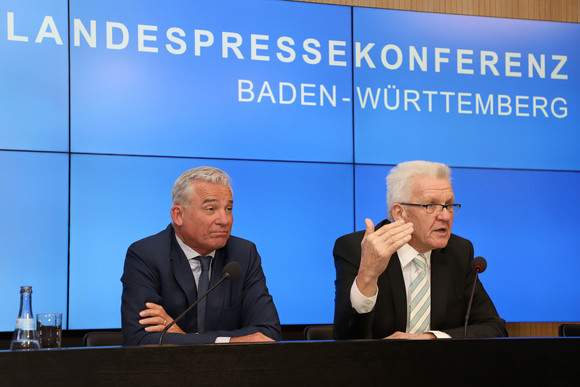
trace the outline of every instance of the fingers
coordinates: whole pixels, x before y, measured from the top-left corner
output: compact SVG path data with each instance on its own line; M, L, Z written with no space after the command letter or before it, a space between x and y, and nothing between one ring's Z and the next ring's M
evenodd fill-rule
M148 309L152 309L162 311L164 311L164 308L160 305L151 302L147 302L145 305Z
M393 254L406 243L410 241L413 230L413 225L402 220L397 221L383 226L374 232L374 223L369 219L365 219L366 229L364 237L361 243L361 261L358 274L357 285L363 294L374 294L377 279L385 270Z
M173 321L173 320L165 311L163 307L159 305L154 303L149 302L144 305L148 308L143 310L139 314L140 317L139 324L146 325L145 330L149 332L153 332L162 331L167 325Z
M409 338L409 335L410 334L399 331L397 331L390 335L382 339L405 339Z
M377 252L379 256L386 257L391 255L411 239L411 236L414 230L412 223L408 223L401 220L386 225L373 232L374 225L370 219L365 220L367 227L364 238L361 244L363 257L368 248Z
M371 233L375 232L375 226L371 219L367 218L365 218L366 231L365 232L365 237L368 235L373 234Z
M149 318L145 319L138 320L141 325L146 325L145 330L148 332L158 332L162 331L165 327L164 322L165 324L165 320L161 320L158 318Z
M397 250L410 240L414 229L412 223L406 223L402 221L398 221L382 227L375 232L376 238L374 243L385 248L385 249L390 250L390 254Z
M403 232L407 232L410 230L412 234L413 224L409 222L406 222L402 220L398 220L398 221L388 224L378 229L376 232L377 237L379 238L391 235L395 235Z
M390 238L399 239L404 237L404 236L412 234L413 230L413 225L412 223L401 220L396 221L383 226L375 231L375 226L369 218L365 219L366 228L364 236L364 239L378 240L380 243Z
M397 331L390 335L390 336L383 338L388 340L393 339L402 339L421 340L436 339L435 335L429 332L420 334L414 334Z
M272 342L276 340L274 340L265 335L260 332L257 332L252 334L244 336L236 337L232 337L229 341L233 343L236 342Z

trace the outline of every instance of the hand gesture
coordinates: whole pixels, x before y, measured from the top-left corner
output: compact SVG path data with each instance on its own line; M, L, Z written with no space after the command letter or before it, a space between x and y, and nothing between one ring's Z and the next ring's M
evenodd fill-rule
M362 294L368 297L374 296L377 292L377 284L378 278L385 270L389 262L392 255L401 247L411 239L411 234L414 232L412 223L407 223L401 220L388 224L375 231L375 226L369 218L365 219L366 229L361 245L361 261L356 282L359 290Z

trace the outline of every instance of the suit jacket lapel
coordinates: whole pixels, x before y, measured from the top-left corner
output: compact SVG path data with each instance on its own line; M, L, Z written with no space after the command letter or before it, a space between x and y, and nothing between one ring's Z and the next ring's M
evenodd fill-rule
M406 328L407 318L407 297L401 265L397 254L396 253L392 256L387 268L386 273L388 278L388 282L391 287L395 312L395 329L404 332Z
M397 253L394 253L385 271L387 283L379 284L379 288L390 286L393 299L393 309L395 310L394 323L394 329L405 333L407 320L407 302L406 289L402 272L400 261ZM385 219L375 226L375 231L376 230L391 222ZM379 277L379 281L383 276Z
M187 259L181 248L178 245L174 232L172 232L171 239L171 265L174 277L179 285L183 290L186 295L188 302L188 306L192 304L197 298L197 292L195 280L191 268Z
M450 279L449 274L447 257L443 250L439 249L433 251L431 255L431 297L432 301L431 312L431 329L437 329L443 325L447 311L447 304Z

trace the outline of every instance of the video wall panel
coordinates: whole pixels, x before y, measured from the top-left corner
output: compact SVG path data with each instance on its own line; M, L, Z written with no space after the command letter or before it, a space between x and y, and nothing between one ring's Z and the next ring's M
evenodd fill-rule
M115 156L73 155L72 161L70 283L70 329L112 328L120 326L120 307L121 279L125 254L131 243L165 229L170 222L171 190L173 183L183 171L194 167L211 164L228 172L233 179L234 207L234 222L232 234L253 241L258 249L267 279L267 284L277 306L281 318L287 325L307 321L325 321L333 312L334 291L329 284L334 276L334 267L328 255L332 248L332 241L352 229L353 196L352 187L352 167L348 165L189 159ZM309 301L312 294L316 295L317 303Z
M395 164L401 161L417 159L436 160L455 166L528 169L580 170L579 144L580 52L576 39L580 36L580 25L572 24L384 10L365 8L353 8L355 103L355 159L356 163Z
M557 203L564 192L580 192L580 172L527 171L460 168L453 168L452 181L456 202L463 205L453 222L453 233L468 239L474 244L475 256L483 256L488 262L487 270L480 277L500 314L507 321L576 321L578 317L578 292L575 285L575 274L573 270L565 270L570 263L569 252L574 249L575 241L573 236L578 229L576 220L580 215L580 209L573 205L563 208ZM385 177L392 167L361 165L356 167L356 229L365 229L364 219L369 218L376 224L386 218L386 188Z
M3 0L0 5L0 149L51 151L68 151L68 100L68 69L67 5L66 1L20 0Z
M2 191L0 203L0 234L2 238L0 245L0 292L3 306L0 312L0 331L13 331L18 316L21 286L32 286L33 313L62 312L65 319L67 310L68 257L68 156L64 154L56 154L28 152L0 151L0 180L2 184Z
M352 75L347 63L351 55L350 40L350 9L346 7L325 7L278 1L224 1L124 2L98 2L72 1L70 30L75 31L74 47L71 53L72 132L72 152L283 160L352 162L352 112L350 101L352 90Z

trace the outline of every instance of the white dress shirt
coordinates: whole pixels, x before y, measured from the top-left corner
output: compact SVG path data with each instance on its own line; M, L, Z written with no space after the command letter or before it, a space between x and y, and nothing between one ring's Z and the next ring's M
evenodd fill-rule
M397 252L398 257L400 262L406 290L407 302L407 315L406 332L409 332L409 322L411 287L412 279L415 272L417 270L416 265L412 264L412 260L419 254L416 250L406 243ZM376 294L371 297L367 297L362 294L356 285L356 277L351 288L350 297L352 306L358 314L362 314L371 312L375 306L378 294L378 288ZM431 254L431 250L422 254L425 256L427 264L426 266L427 278L430 286L431 270L430 260ZM430 323L426 331L432 333L438 338L451 338L448 334L438 331L429 331Z
M201 268L201 262L195 258L201 255L182 241L176 233L175 235L178 243L185 255L187 259L195 279L196 287L197 288L202 269ZM230 337L217 337L214 343L230 343ZM210 270L208 276L211 280L211 268L213 264L215 256L216 250L207 255L212 257L210 264Z
M196 284L196 288L197 288L199 280L201 273L201 263L196 257L202 255L187 245L181 240L177 234L175 234L178 243L185 255L187 259L195 279ZM215 250L208 255L212 257L210 264L210 270L208 275L211 280L211 267L213 264L213 259L215 256Z

